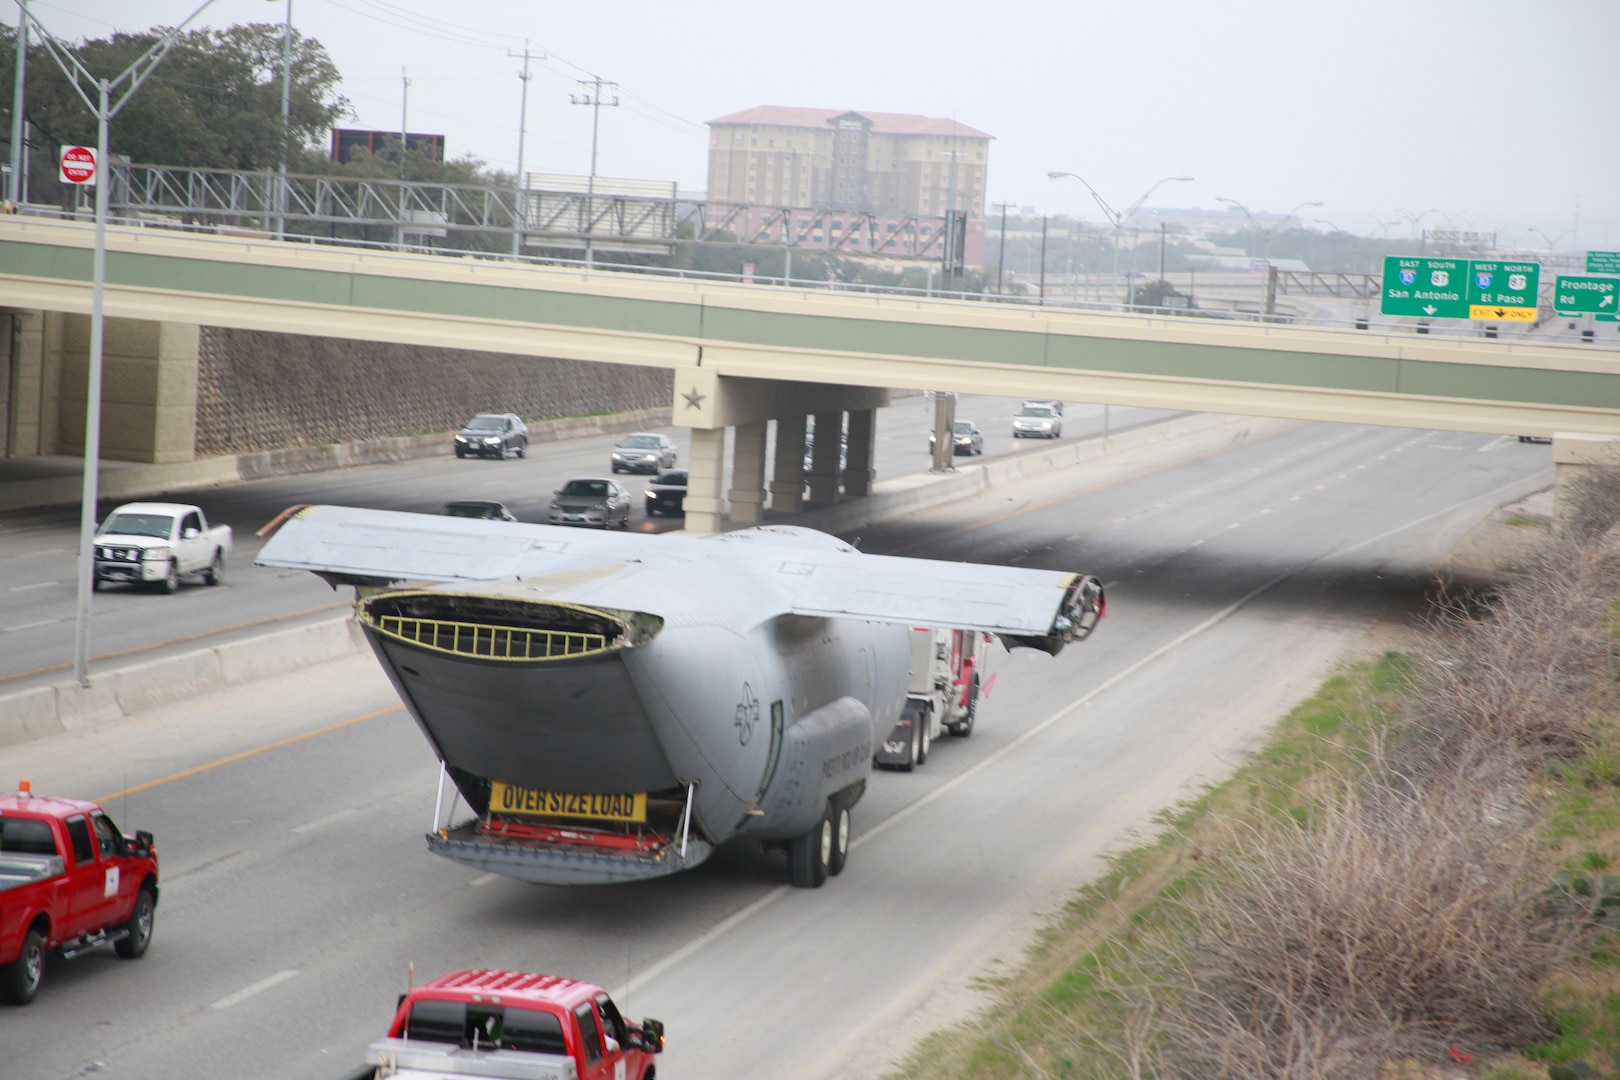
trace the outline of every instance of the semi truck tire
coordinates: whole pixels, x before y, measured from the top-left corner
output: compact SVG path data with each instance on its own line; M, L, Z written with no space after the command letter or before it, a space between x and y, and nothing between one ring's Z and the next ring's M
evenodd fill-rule
M965 738L969 736L973 730L980 693L980 683L978 673L974 673L970 687L966 709L963 719L954 724L950 725L949 730L953 736Z
M31 929L25 936L17 959L12 963L0 969L0 1001L10 1004L25 1005L34 1000L42 981L46 957L45 938L38 930Z

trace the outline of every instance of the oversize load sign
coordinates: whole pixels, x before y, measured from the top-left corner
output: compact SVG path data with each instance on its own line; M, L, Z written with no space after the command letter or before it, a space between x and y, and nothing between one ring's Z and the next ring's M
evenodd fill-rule
M532 789L492 780L489 809L492 813L638 822L646 822L646 793L602 794L572 793Z
M63 146L60 153L59 170L60 180L65 183L88 185L94 185L97 171L96 153L95 149L81 146Z
M1387 257L1385 261L1380 313L1395 316L1516 321L1535 321L1540 267L1535 263Z

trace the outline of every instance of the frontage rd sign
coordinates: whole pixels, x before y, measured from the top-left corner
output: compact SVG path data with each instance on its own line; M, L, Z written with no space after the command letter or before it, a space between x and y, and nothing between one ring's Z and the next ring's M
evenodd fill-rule
M1385 259L1380 314L1396 316L1514 321L1535 321L1540 266L1535 263L1389 257Z
M1575 315L1588 313L1614 315L1617 310L1617 297L1620 293L1620 278L1613 277L1560 275L1556 278L1555 299L1554 304L1556 312L1561 315Z
M59 173L61 182L82 185L94 185L96 176L96 149L80 146L62 146L60 154Z

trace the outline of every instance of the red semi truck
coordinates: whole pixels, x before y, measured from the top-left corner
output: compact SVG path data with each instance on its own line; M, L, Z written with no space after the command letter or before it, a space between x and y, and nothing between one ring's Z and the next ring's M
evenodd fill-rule
M370 1045L366 1066L351 1075L357 1080L425 1080L453 1075L470 1075L507 1080L654 1080L654 1056L663 1049L663 1025L656 1020L628 1023L602 987L565 977L497 970L463 970L445 974L402 995L387 1037Z
M16 793L0 795L0 1003L28 1004L39 991L50 950L67 959L104 945L113 944L118 956L131 960L144 954L150 941L158 892L158 861L151 834L143 831L127 839L97 803L33 795L26 780Z

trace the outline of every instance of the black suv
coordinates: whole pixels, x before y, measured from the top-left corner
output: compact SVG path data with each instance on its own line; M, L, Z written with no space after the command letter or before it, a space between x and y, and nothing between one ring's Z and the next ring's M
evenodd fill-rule
M525 457L528 443L527 427L519 417L512 413L500 414L479 414L470 420L455 437L454 446L456 456L461 459L469 455L489 456L501 459L513 453L520 458Z

